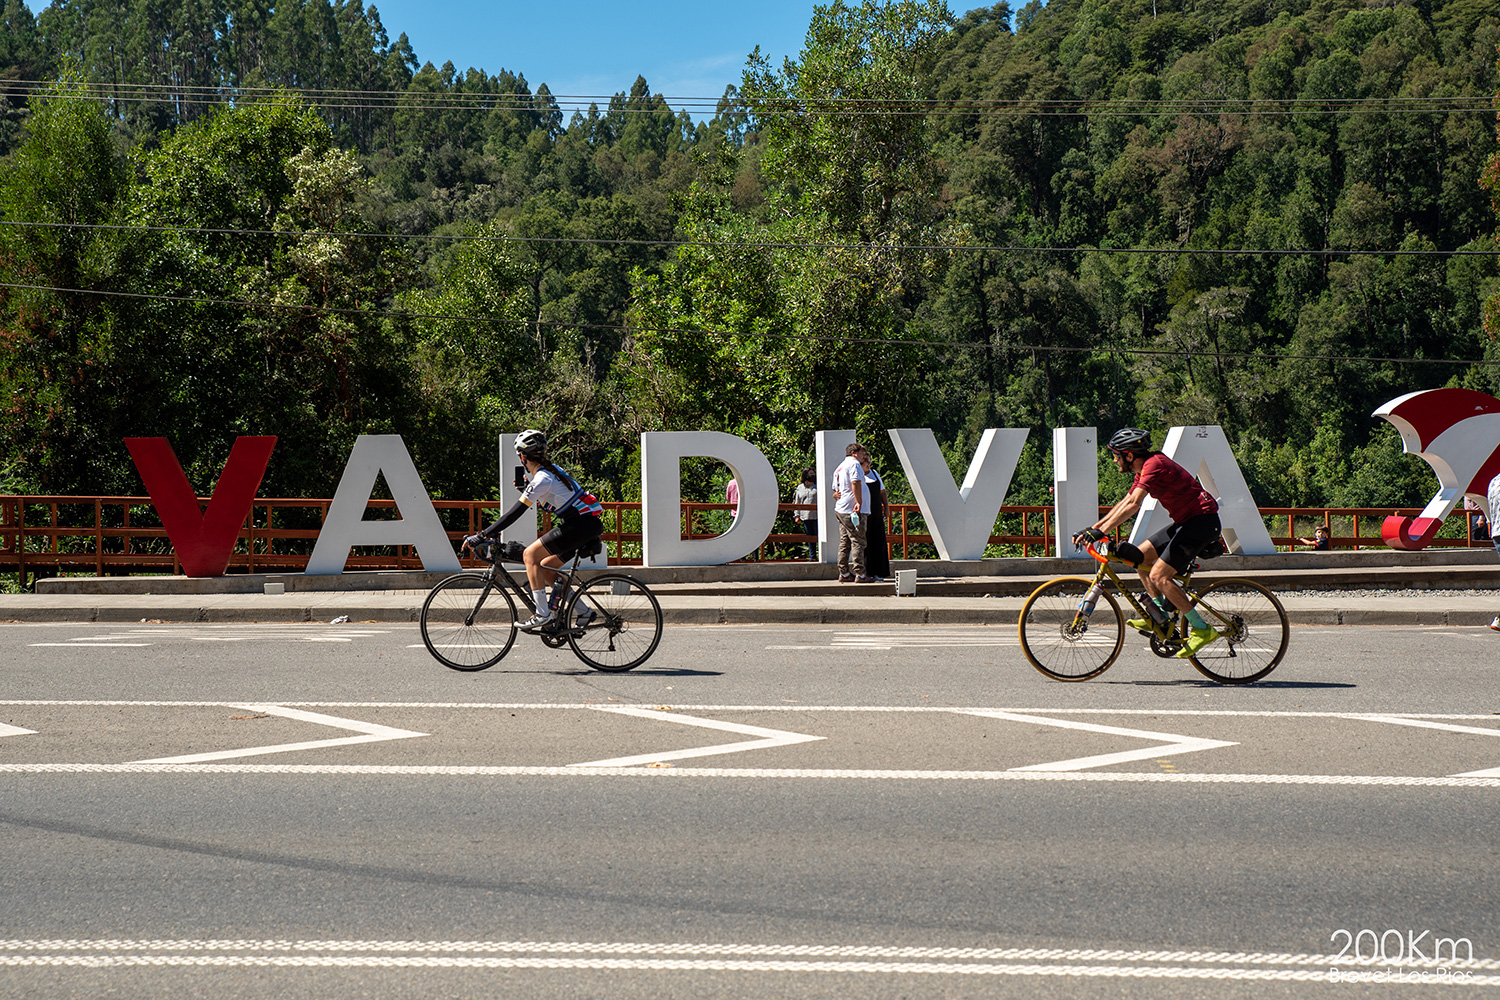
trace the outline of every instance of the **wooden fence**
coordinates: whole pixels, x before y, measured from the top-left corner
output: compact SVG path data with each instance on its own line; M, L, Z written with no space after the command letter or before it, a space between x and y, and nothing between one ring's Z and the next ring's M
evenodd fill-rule
M101 576L137 573L181 573L180 565L148 497L0 496L0 572L18 572L23 584L27 575L88 572ZM298 572L303 569L332 500L257 498L242 529L228 569L230 573ZM1307 548L1298 538L1311 537L1315 524L1329 527L1333 548L1381 547L1380 524L1387 515L1417 515L1416 509L1368 508L1262 508L1274 544L1287 548ZM1051 506L1003 506L989 543L997 554L1028 557L1052 554L1054 544ZM605 502L604 537L612 564L631 565L641 562L641 505L637 502ZM893 503L887 513L887 540L893 559L935 559L937 555L917 505ZM808 541L791 513L811 507L781 503L776 528L747 561L801 561ZM433 501L446 531L455 542L491 522L505 507L496 501ZM724 503L682 503L683 539L702 539L722 533L730 524L730 507ZM357 547L346 564L351 569L420 569L420 559L410 547ZM1431 546L1489 546L1487 535L1475 530L1476 521L1456 511ZM371 500L365 517L397 517L393 501ZM542 531L551 524L547 514L542 514Z

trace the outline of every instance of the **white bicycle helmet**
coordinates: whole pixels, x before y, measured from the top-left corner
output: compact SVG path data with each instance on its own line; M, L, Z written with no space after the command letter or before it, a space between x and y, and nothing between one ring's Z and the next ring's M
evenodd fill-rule
M516 436L514 447L518 455L535 460L545 457L547 450L547 440L545 435L542 431L534 429L526 429Z

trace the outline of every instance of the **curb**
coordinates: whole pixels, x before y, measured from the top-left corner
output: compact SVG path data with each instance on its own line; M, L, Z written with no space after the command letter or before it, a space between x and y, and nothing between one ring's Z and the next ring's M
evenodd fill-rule
M330 614L347 615L351 623L412 624L419 620L420 605L407 606L339 608L278 605L253 607L0 607L0 623L55 624L120 623L225 623L322 622ZM1018 609L1014 607L954 607L906 603L891 606L758 608L728 604L706 607L662 608L665 622L680 625L1015 625ZM1286 609L1293 625L1330 626L1399 626L1466 627L1487 626L1495 615L1489 611L1418 609Z

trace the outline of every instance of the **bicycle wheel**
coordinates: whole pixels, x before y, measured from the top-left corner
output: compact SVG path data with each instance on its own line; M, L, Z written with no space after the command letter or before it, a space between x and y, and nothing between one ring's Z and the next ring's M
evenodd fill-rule
M1095 581L1076 577L1065 577L1048 581L1034 591L1023 605L1018 626L1021 647L1031 665L1047 676L1060 681L1083 681L1103 673L1119 655L1124 639L1124 616L1114 595L1106 589L1086 622L1076 622L1079 605Z
M1264 586L1249 580L1231 579L1214 582L1196 597L1195 605L1206 622L1221 633L1221 638L1200 650L1190 661L1196 669L1209 678L1223 684L1248 684L1265 677L1280 663L1289 642L1289 620L1279 600Z
M517 629L514 601L502 586L482 573L466 572L451 576L439 582L428 595L421 612L420 629L424 644L435 658L449 668L462 671L482 670L495 664L507 654L515 640Z
M597 670L608 672L625 672L646 661L654 652L660 640L663 626L663 617L658 601L644 584L628 576L617 574L607 574L593 578L577 590L567 609L567 622L575 623L585 607L594 611L594 616L583 629L575 627L566 634L574 653L585 663Z

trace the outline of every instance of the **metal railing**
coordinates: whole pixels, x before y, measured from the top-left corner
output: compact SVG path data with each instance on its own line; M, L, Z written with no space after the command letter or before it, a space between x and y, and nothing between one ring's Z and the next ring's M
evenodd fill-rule
M30 573L91 572L100 576L141 572L179 574L182 568L148 497L0 496L0 572L17 572L23 584ZM256 498L240 531L228 572L298 572L304 568L332 500L327 499ZM1301 542L1319 523L1329 529L1332 548L1382 547L1380 524L1390 514L1412 516L1421 512L1410 508L1276 508L1261 508L1275 545L1291 549L1310 548ZM996 555L1042 556L1054 552L1053 508L1045 506L1004 505L989 541ZM885 514L886 540L893 559L936 558L935 545L916 504L891 504ZM604 502L604 537L612 564L631 565L641 562L641 506L639 502ZM432 502L450 538L455 541L487 524L506 506L498 501L438 500ZM732 514L728 503L683 502L682 539L704 539L728 529ZM412 547L357 547L348 558L348 569L417 569L422 563ZM796 530L770 533L747 561L801 561L810 537ZM1489 546L1470 511L1451 516L1431 547ZM800 528L792 513L816 510L809 505L779 504L778 525ZM365 517L397 517L394 501L370 500ZM542 514L541 531L550 527L550 516Z

